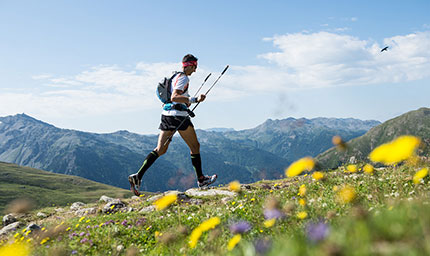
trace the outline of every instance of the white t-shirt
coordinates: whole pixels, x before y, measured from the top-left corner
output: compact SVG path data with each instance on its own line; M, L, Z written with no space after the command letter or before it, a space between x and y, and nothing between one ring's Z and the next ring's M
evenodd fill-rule
M191 97L190 96L187 89L188 89L189 85L189 80L188 76L182 73L178 73L172 80L171 92L173 95L173 91L176 90L187 91L181 95L183 95L189 97ZM186 116L189 114L185 111L181 111L173 109L171 110L164 110L162 111L162 115L169 116ZM182 104L184 103L171 102L174 104Z

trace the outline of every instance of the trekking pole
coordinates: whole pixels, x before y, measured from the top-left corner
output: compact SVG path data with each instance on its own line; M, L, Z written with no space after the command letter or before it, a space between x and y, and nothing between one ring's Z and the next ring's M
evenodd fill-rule
M189 111L188 114L184 119L175 129L171 136L169 136L164 144L164 147L168 142L172 141L172 139L174 135L179 129L179 128L185 121L186 120L191 116ZM215 81L211 87L208 90L205 95L207 95L210 91L215 85L221 77L226 71L229 67L229 65L227 65L220 75ZM199 101L190 112L194 114L193 112L200 103ZM210 73L207 78L206 78L204 82L206 82L206 81L210 75ZM203 86L202 84L201 88Z
M206 77L204 81L195 94L194 97L196 97L198 93L206 82L211 75L211 73L209 73L207 77Z

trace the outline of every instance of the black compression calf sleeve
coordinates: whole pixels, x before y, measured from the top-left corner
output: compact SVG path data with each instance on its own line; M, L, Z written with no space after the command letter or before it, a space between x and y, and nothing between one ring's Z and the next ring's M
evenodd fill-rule
M153 151L149 153L145 159L141 167L138 172L138 176L139 180L141 180L143 176L146 171L156 160L159 156L157 152Z
M202 169L201 158L200 154L191 154L191 158L192 164L196 173L198 179L199 178L203 176Z

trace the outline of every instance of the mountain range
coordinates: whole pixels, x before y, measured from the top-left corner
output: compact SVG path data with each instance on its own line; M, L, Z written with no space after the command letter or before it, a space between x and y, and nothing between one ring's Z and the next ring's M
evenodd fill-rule
M101 134L59 128L24 114L0 117L0 161L41 169L52 172L79 176L95 181L123 188L128 188L127 176L137 171L146 155L157 145L157 135L142 135L123 131ZM245 183L265 179L279 178L284 173L284 169L293 161L305 156L316 156L332 147L331 137L338 135L347 140L362 136L370 129L380 124L378 121L364 121L350 118L346 119L328 118L301 119L288 118L280 120L268 120L255 128L238 131L227 129L197 130L200 143L204 172L208 174L217 173L219 177L218 183L225 183L235 180ZM173 189L184 189L195 186L195 175L192 167L188 148L181 138L174 136L168 152L157 160L144 176L141 190L152 191L161 191Z

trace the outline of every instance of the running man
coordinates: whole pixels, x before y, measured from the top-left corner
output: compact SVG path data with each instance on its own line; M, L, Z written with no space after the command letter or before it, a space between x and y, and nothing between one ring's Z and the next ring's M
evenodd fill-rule
M184 121L178 130L180 135L189 147L191 155L191 161L197 176L197 180L198 187L205 187L215 182L217 175L205 176L202 172L202 168L200 152L200 147L194 127L188 115L187 109L192 103L196 103L204 101L206 97L203 93L196 97L190 97L188 92L189 82L189 77L197 70L197 58L188 53L182 60L183 72L179 72L172 78L171 95L171 102L164 105L161 117L161 122L159 128L161 131L159 135L157 147L151 152L147 156L138 172L128 177L132 191L136 196L140 195L139 190L142 178L147 169L155 162L157 158L166 153L170 141L166 142L170 136L172 136L176 128Z

